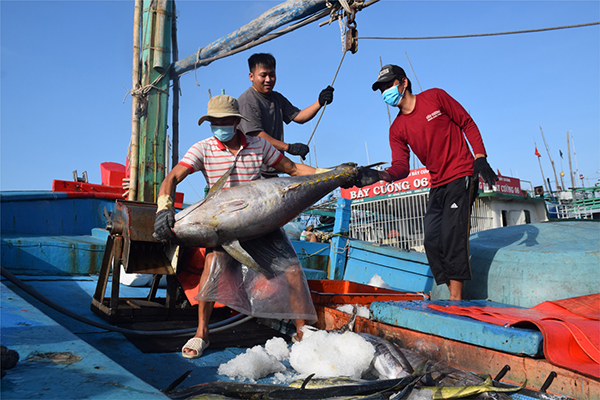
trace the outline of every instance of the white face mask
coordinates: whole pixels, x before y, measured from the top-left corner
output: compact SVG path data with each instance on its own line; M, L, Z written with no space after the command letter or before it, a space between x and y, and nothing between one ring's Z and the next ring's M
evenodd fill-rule
M217 126L211 125L211 130L214 136L220 141L224 143L229 141L234 137L236 132L235 131L236 126L235 125L225 126Z

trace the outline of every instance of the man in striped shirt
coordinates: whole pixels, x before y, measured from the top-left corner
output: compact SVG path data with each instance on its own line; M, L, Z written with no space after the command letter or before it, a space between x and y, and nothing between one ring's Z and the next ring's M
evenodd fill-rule
M264 165L293 176L315 174L317 170L310 166L292 162L267 141L259 137L245 136L238 128L241 119L246 119L239 112L238 102L235 98L225 95L214 96L209 102L207 114L199 119L199 125L206 121L210 122L213 136L197 143L190 148L183 158L167 175L161 185L157 202L158 207L153 236L157 240L166 242L175 239L172 229L175 222L172 195L175 191L177 185L191 173L202 171L211 188L220 178L231 170L223 188L229 188L245 182L261 179L261 167ZM208 345L208 325L214 302L200 301L198 307L198 328L195 336L183 346L182 355L187 358L196 358L201 356L203 351ZM296 264L288 266L285 272L289 285L290 292L303 291L297 287L306 285L306 280L292 246L283 243L285 255ZM207 249L205 261L199 287L202 288L207 280L214 255L213 249ZM303 335L300 329L306 322L302 319L296 319L297 334L300 339ZM300 308L309 309L310 314L314 313L314 306L303 304Z

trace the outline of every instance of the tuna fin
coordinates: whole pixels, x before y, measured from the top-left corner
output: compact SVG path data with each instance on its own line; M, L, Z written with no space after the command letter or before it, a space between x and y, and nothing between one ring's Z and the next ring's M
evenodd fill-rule
M259 265L249 253L242 247L240 243L237 239L234 239L221 245L224 250L232 257L236 260L245 265L264 275L270 279L274 276L273 272L265 269Z
M235 166L235 164L210 188L208 193L204 199L197 203L193 205L186 208L180 212L176 214L176 220L178 221L184 218L189 214L196 209L206 201L206 199L212 196L217 192L221 190L229 177Z
M207 196L208 197L221 190L235 167L235 162L228 171L209 189Z

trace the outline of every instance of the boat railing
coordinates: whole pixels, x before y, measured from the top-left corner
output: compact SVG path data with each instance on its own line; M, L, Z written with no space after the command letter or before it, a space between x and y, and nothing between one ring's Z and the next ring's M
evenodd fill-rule
M424 251L423 245L424 241L424 218L427 208L428 192L411 195L380 199L368 202L352 203L352 212L349 230L350 238L378 244L387 245L407 250ZM471 219L471 233L496 228L489 203L478 198L473 207Z
M569 199L571 200L552 205L555 206L556 218L561 219L592 219L600 213L600 187L593 187L589 188L583 188L571 189Z

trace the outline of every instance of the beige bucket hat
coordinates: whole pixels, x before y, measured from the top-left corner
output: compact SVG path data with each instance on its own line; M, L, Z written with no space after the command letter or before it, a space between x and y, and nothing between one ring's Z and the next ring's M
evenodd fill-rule
M215 118L238 117L242 118L247 121L249 120L247 118L240 114L238 101L233 97L226 95L218 95L210 99L207 106L207 114L201 117L198 121L198 125L200 125L210 117Z

